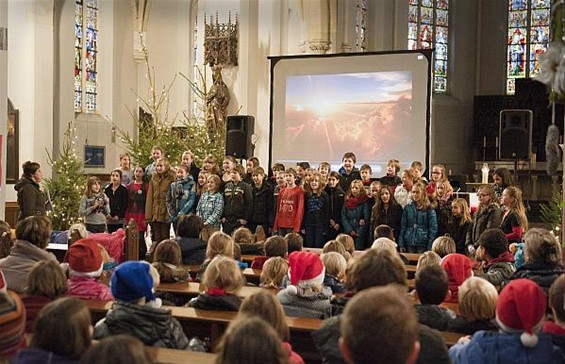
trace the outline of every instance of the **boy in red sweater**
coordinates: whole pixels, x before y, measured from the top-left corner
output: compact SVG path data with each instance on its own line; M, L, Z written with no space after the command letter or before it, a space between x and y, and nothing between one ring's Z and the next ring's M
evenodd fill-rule
M295 181L296 177L296 173L294 169L290 168L285 171L285 179L287 186L280 191L277 201L277 206L276 215L273 227L273 232L282 236L292 232L299 233L300 231L304 210L304 194L302 188L296 185Z

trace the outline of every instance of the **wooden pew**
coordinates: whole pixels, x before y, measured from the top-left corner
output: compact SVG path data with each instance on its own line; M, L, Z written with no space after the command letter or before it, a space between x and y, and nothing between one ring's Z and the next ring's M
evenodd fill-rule
M134 219L130 219L128 223L125 228L125 237L126 235L124 246L124 261L133 260L139 260L139 234L138 227Z
M212 344L215 345L229 324L236 316L238 312L222 311L215 311L203 310L187 307L179 307L165 306L164 308L170 309L173 315L181 324L185 332L188 337L198 336L200 338L210 338ZM319 329L323 320L316 319L289 317L285 317L291 333L291 342L293 349L303 357L308 362L320 362L320 358L312 338L312 332ZM93 322L94 323L103 318L112 306L113 301L84 300L90 310Z
M146 351L155 363L182 364L214 364L217 356L216 354L210 353L195 352L182 350L173 349L156 347L146 347Z
M176 294L185 295L191 297L196 297L199 293L204 291L202 288L200 283L196 282L178 282L174 283L162 283L155 289L159 292L168 292ZM264 288L253 286L245 286L239 291L238 296L243 299L257 291L266 289L270 291L275 294L279 291L273 288Z

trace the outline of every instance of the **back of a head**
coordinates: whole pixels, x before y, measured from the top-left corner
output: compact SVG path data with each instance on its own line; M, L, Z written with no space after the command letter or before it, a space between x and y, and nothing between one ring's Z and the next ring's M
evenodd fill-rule
M397 254L393 254L386 250L381 250L369 249L363 255L354 258L353 262L348 266L346 274L347 278L346 285L348 289L353 292L359 292L370 287L383 286L393 283L406 286L406 273L404 264Z
M266 260L261 271L260 280L262 287L273 288L279 288L282 284L284 277L288 274L289 266L287 260L281 257L272 257Z
M292 252L297 251L302 251L303 247L303 239L301 235L293 232L294 233L289 233L284 236L286 237L284 237L287 242L288 246L288 254L290 255Z
M534 262L543 263L551 265L562 265L562 250L561 246L554 235L549 232L548 230L540 228L531 228L526 234L524 238L525 246L525 254L526 262Z
M161 241L155 250L154 257L154 262L165 263L175 265L180 265L181 261L181 251L180 247L177 242L173 239L166 239L168 240Z
M417 343L419 327L415 311L403 288L395 285L383 287L376 287L368 289L355 295L347 304L341 319L341 327L342 353L348 352L352 363L359 364L379 363L384 364L393 364L406 363L416 355L419 347Z
M379 250L382 249L390 251L392 253L396 254L397 252L397 244L392 240L388 238L384 237L380 237L375 240L370 248Z
M202 284L208 289L212 288L221 289L230 294L234 294L238 292L241 287L245 284L245 280L241 271L236 261L231 258L221 256L217 256L210 262L205 271L202 278Z
M279 256L285 258L288 254L288 244L286 240L282 237L278 236L271 236L266 240L265 245L265 255L269 257Z
M223 255L228 257L233 258L233 239L228 235L222 232L217 231L213 233L210 237L208 241L206 253L206 258L211 259L218 255Z
M346 250L344 245L340 242L336 240L330 240L324 244L322 251L322 253L336 252L341 255L348 261L351 257L350 253Z
M549 304L553 311L554 315L554 319L562 324L565 324L565 275L561 275L554 281L550 288L549 293Z
M251 244L255 242L255 238L254 236L249 229L244 227L240 227L233 233L233 237L234 243L239 244Z
M239 310L240 315L254 316L258 316L266 322L272 325L282 341L289 341L290 337L285 315L282 305L276 296L267 290L258 290L244 299Z
M242 316L230 323L217 349L217 354L216 363L219 364L284 364L288 363L288 354L283 350L282 341L272 327L259 317L250 317Z
M84 302L80 299L69 297L60 298L46 305L40 312L37 318L34 332L30 346L53 352L60 355L73 359L80 359L91 343L91 336L90 327L92 322L90 312Z
M85 353L81 360L81 364L95 364L99 363L112 364L150 364L154 363L142 342L133 336L121 334L105 338L96 344L91 346Z
M30 216L20 221L16 227L16 239L26 241L42 249L46 248L48 244L52 230L51 220L44 216Z
M495 287L485 279L477 277L470 277L463 283L459 289L458 295L460 314L470 322L491 320L495 318L498 293Z
M332 276L336 277L340 279L344 276L347 265L346 259L342 255L337 252L329 252L327 253L323 253L320 257L325 267L325 273Z
M382 238L387 238L394 241L394 234L392 229L390 226L382 224L376 227L374 233L374 237L375 239Z
M348 234L341 233L340 235L339 233L335 240L342 243L347 251L352 255L354 254L355 248L354 241L352 237Z
M506 252L508 252L508 240L504 232L500 229L486 229L480 234L479 241L479 245L483 247L486 253L493 259Z
M59 263L53 260L44 260L36 263L32 269L28 277L25 293L29 296L37 296L46 297L53 300L64 295L68 290L67 278Z
M445 256L456 252L456 248L455 241L451 237L447 236L440 236L433 241L432 247L432 251L436 252L442 259Z
M177 234L179 237L194 238L199 238L202 230L204 226L202 218L194 214L187 215L181 215L178 221L177 226Z
M433 265L437 266L441 266L441 257L436 253L430 250L423 253L422 253L418 259L416 270L417 271L421 270L422 269L427 266L431 266Z
M422 304L427 304L438 305L443 302L446 297L448 290L448 279L447 274L444 269L439 266L428 266L418 271L415 277L415 288L419 299Z
M110 280L110 286L112 293L116 300L133 303L137 303L141 300L150 301L156 300L155 293L155 287L159 284L160 280L159 274L155 268L147 262L143 261L126 261L118 266L114 271Z
M8 357L14 354L20 349L25 347L26 310L23 303L19 295L14 292L5 290L5 286L4 285L0 291L0 359L4 356Z

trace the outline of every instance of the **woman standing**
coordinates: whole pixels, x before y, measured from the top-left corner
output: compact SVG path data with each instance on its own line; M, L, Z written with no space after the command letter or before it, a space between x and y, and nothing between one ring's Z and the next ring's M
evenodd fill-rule
M40 164L36 162L27 161L22 165L23 173L20 179L13 188L17 191L17 200L19 208L18 222L29 216L44 216L46 213L46 200L45 196L41 190L39 184L42 179L42 172L40 168Z

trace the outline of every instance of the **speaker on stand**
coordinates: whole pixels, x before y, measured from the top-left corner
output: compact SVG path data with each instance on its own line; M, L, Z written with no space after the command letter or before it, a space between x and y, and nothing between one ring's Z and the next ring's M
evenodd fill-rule
M226 128L226 155L230 155L237 159L247 159L253 155L254 151L254 144L252 138L254 134L254 117L247 115L234 115L227 117Z

